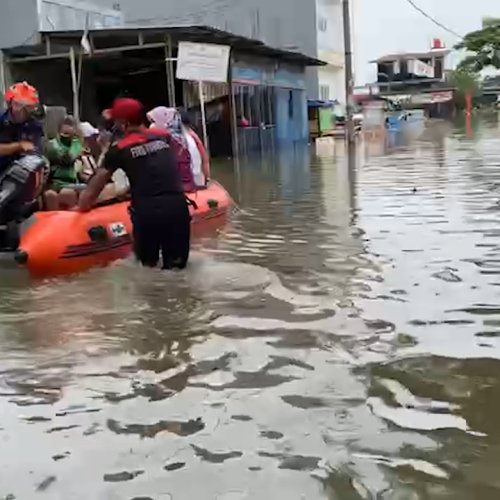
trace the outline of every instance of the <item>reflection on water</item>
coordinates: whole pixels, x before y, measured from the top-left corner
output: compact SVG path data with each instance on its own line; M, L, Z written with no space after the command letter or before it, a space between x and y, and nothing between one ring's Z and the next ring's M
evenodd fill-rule
M69 279L30 283L9 272L0 279L0 384L1 498L130 499L372 499L499 499L500 493L496 469L500 454L500 310L499 303L500 233L497 226L500 197L500 138L490 122L474 130L473 139L442 121L425 130L418 141L383 146L367 143L347 152L342 143L319 143L311 150L293 148L262 160L242 157L237 168L221 163L215 176L229 188L241 207L229 226L217 236L196 241L191 265L186 273L161 273L126 262Z

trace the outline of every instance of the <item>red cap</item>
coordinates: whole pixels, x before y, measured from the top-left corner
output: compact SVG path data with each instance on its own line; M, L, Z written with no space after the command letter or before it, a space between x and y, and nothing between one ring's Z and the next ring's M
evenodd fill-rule
M137 122L143 120L144 111L143 106L140 101L130 98L117 98L113 103L112 108L104 110L103 115L109 117L112 121L121 120L131 122Z

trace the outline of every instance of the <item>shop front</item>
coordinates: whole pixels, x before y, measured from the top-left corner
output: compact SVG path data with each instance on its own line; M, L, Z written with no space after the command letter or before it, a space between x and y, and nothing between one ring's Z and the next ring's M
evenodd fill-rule
M238 58L232 64L232 88L234 96L235 113L239 144L242 151L264 151L273 149L277 146L288 145L296 142L307 141L308 134L307 109L304 69L281 63L274 60Z

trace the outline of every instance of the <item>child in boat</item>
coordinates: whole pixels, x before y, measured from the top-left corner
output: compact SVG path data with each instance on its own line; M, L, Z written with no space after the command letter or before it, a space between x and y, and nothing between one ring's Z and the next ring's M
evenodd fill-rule
M82 122L79 126L80 134L83 140L83 148L81 156L77 161L77 166L76 168L79 180L85 183L90 179L97 169L97 160L100 154L100 146L98 140L100 131L88 122Z
M58 136L47 143L46 154L50 164L50 171L47 189L44 196L46 210L57 210L61 208L72 208L77 204L78 198L78 192L84 185L79 182L76 161L81 157L83 150L83 146L81 138L79 137L77 127L73 118L69 116L63 120L60 126Z
M80 133L83 138L83 151L81 157L77 162L77 170L80 181L87 183L97 170L98 166L102 164L104 157L110 146L109 141L106 141L106 137L102 137L100 131L88 122L82 122L79 127ZM121 169L117 169L113 174L111 181L105 187L100 194L97 202L101 203L125 197L128 193L129 189L129 183L124 173Z
M201 142L194 132L183 126L180 114L176 108L169 108L160 106L150 111L146 116L150 122L150 128L166 130L174 140L173 144L175 148L184 188L186 192L192 192L206 187L208 176L205 172L208 172L208 154L201 152L199 145L202 146Z

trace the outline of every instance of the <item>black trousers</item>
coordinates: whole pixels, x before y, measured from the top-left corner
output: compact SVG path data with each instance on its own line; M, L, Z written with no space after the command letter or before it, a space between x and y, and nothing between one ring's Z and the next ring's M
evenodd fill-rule
M190 225L191 219L186 198L182 195L171 195L146 201L131 208L131 218L133 225L134 249L136 257L145 267L157 267L161 252L163 269L184 269L188 261L190 249Z

